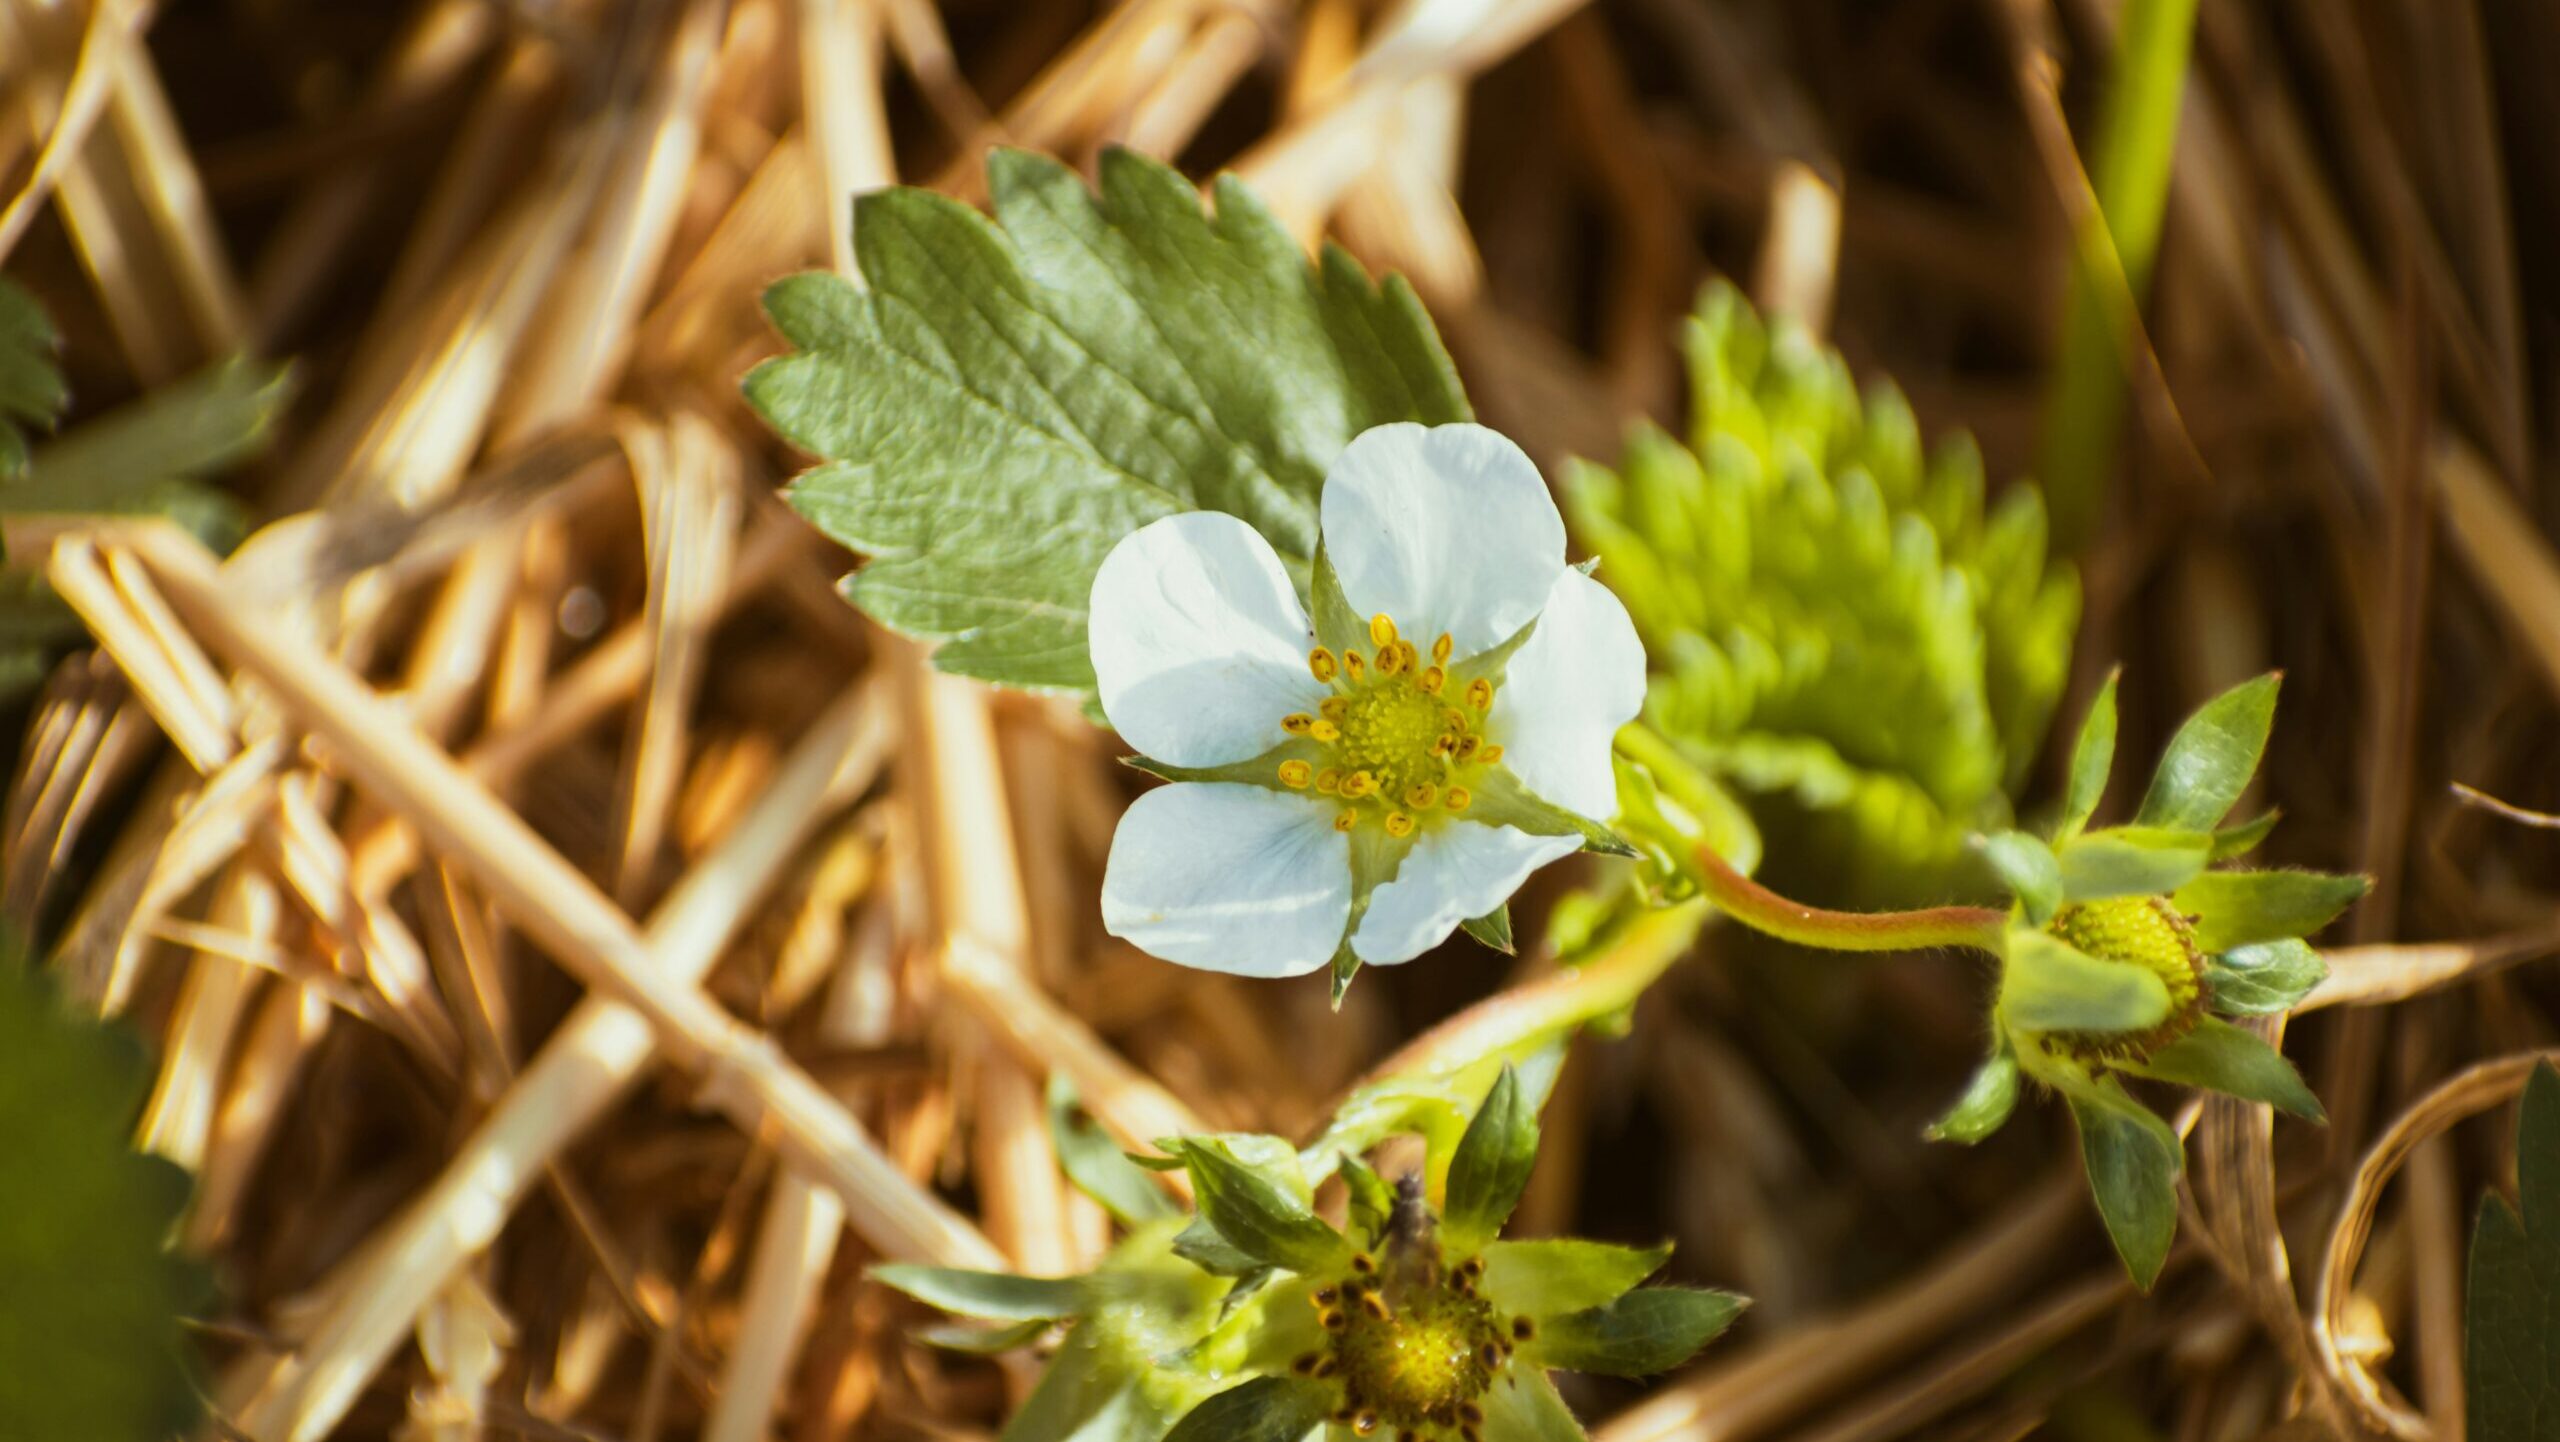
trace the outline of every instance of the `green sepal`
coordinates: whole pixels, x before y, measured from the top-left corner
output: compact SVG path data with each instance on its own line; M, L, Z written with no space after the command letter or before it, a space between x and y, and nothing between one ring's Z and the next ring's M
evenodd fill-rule
M1994 1052L1977 1069L1954 1105L1926 1130L1929 1140L1972 1145L1997 1132L2011 1115L2019 1092L2020 1068L2014 1051L2004 1037L1996 1044Z
M1485 1268L1481 1290L1499 1309L1537 1319L1587 1310L1607 1303L1634 1290L1663 1266L1673 1252L1670 1243L1640 1248L1569 1238L1490 1242L1480 1252Z
M1532 1365L1616 1377L1643 1377L1659 1374L1683 1363L1724 1330L1748 1305L1748 1299L1726 1292L1669 1287L1650 1287L1628 1292L1611 1303L1547 1319L1522 1346L1522 1357Z
M2034 1032L2133 1032L2155 1027L2169 1015L2170 999L2162 980L2138 965L2094 958L2044 932L2013 928L2008 933L1998 1006L2008 1024Z
M2168 1124L2125 1092L2111 1076L2076 1079L2063 1087L2081 1136L2083 1158L2094 1200L2111 1240L2137 1286L2147 1292L2158 1278L2177 1227L2176 1181L2184 1160L2179 1140Z
M1481 1401L1487 1415L1486 1436L1499 1442L1587 1442L1587 1435L1548 1377L1535 1369L1514 1367L1506 1369Z
M1535 836L1578 836L1584 850L1620 857L1639 857L1639 851L1603 823L1577 815L1533 794L1507 767L1498 764L1485 769L1473 784L1474 800L1466 819L1480 824L1509 827Z
M2299 938L2286 938L2231 949L2208 959L2204 976L2211 995L2211 1010L2230 1016L2268 1015L2288 1012L2327 977L2329 971L2317 951Z
M2255 1033L2214 1016L2205 1016L2185 1035L2153 1053L2147 1060L2121 1063L2122 1069L2154 1080L2195 1087L2269 1105L2301 1119L2325 1123L2325 1111L2288 1059Z
M1348 855L1351 869L1352 893L1343 931L1329 971L1331 1005L1338 1010L1362 963L1351 944L1377 888L1394 880L1414 844L1411 836L1401 840L1388 835L1380 825L1362 824L1349 833Z
M1179 1215L1177 1206L1078 1104L1073 1083L1062 1069L1052 1074L1046 1097L1048 1125L1054 1149L1069 1180L1124 1225L1133 1227ZM1180 1163L1165 1158L1166 1170Z
M2060 847L2057 853L2066 901L2080 902L2169 893L2204 870L2211 842L2207 833L2140 827L2118 827L2082 834Z
M883 1264L869 1269L871 1279L949 1313L1006 1321L1050 1321L1075 1316L1087 1310L1096 1295L1092 1277L1042 1278L1003 1273L911 1264Z
M1229 1246L1258 1262L1308 1274L1325 1272L1348 1261L1349 1249L1341 1235L1314 1214L1296 1151L1278 1138L1244 1135L1186 1137L1180 1143L1193 1180L1199 1215Z
M998 1327L984 1327L950 1323L933 1324L915 1328L909 1334L918 1341L941 1350L967 1355L994 1356L1019 1349L1037 1342L1057 1324L1053 1319L1031 1319Z
M2276 871L2219 871L2200 874L2177 889L2171 898L2180 911L2195 917L2195 943L2204 950L2217 953L2245 945L2307 936L2323 928L2369 890L2369 880L2363 876L2280 870Z
M2282 818L2281 808L2272 808L2250 821L2213 831L2208 861L2218 862L2244 855L2261 845Z
M1233 1279L1247 1277L1268 1265L1262 1259L1230 1242L1206 1217L1194 1217L1170 1242L1170 1251L1211 1276Z
M1356 1155L1344 1155L1339 1160L1337 1174L1344 1182L1347 1194L1347 1219L1352 1233L1361 1237L1365 1246L1376 1246L1384 1236L1393 1211L1394 1199L1392 1189L1375 1171Z
M1534 1109L1542 1107L1561 1069L1567 1035L1545 1030L1493 1049L1461 1066L1418 1074L1395 1073L1352 1091L1321 1134L1300 1154L1303 1174L1317 1179L1330 1175L1347 1160L1369 1150L1387 1137L1402 1134L1422 1137L1435 1180L1444 1173L1466 1128L1499 1070L1507 1064L1516 1067L1519 1083Z
M1326 549L1320 541L1311 567L1309 590L1309 612L1317 644L1334 652L1338 658L1346 650L1356 648L1366 650L1369 646L1367 619L1356 614L1351 607Z
M1303 1442L1309 1432L1325 1419L1332 1405L1333 1388L1306 1378L1261 1376L1211 1396L1187 1413L1164 1438L1164 1442Z
M2055 835L2057 843L2078 835L2092 818L2103 797L2111 773L2118 732L2117 688L2120 670L2111 670L2084 718L2071 758L2063 810Z
M2060 863L2050 848L2040 839L2019 830L2005 830L1981 839L1980 848L1988 864L2015 896L2029 923L2040 927L2049 921L2061 903L2064 886Z
M2165 750L2136 818L2139 825L2169 829L2208 832L2219 826L2248 786L2258 766L2270 733L2281 676L2271 672L2238 685L2204 704L2181 727Z
M1294 759L1307 761L1311 769L1319 767L1326 756L1324 745L1308 738L1290 737L1267 751L1247 760L1207 767L1184 767L1136 754L1121 758L1124 765L1169 782L1244 784L1289 794L1310 794L1289 789L1278 777L1278 768L1283 762Z
M1512 925L1507 902L1488 913L1462 922L1462 930L1480 944L1505 955L1516 955Z
M1526 1187L1537 1154L1539 1133L1535 1103L1525 1092L1513 1067L1505 1064L1460 1139L1449 1165L1441 1224L1452 1248L1466 1252L1499 1234Z

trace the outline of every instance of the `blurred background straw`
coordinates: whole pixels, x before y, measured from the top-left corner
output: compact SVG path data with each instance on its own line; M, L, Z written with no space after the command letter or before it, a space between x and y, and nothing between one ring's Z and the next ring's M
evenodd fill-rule
M1043 1097L1061 1076L1126 1144L1200 1126L1299 1131L1399 1043L1551 963L1473 949L1364 980L1334 1019L1321 984L1248 983L1161 966L1100 935L1094 887L1130 777L1074 709L944 679L833 595L851 564L774 499L795 465L740 404L736 379L774 346L754 302L768 280L849 257L852 193L903 182L982 199L985 148L1008 142L1087 164L1110 144L1247 177L1291 228L1413 279L1483 412L1545 462L1614 456L1626 421L1681 408L1674 328L1702 279L1722 273L1905 385L1928 430L1970 427L1996 476L2036 473L2089 585L2070 711L2124 664L2133 756L2204 695L2270 665L2289 673L2264 798L2288 812L2277 857L2376 877L2291 1045L2333 1115L2319 1131L2222 1103L2190 1111L2190 1225L2157 1293L2135 1296L2092 1225L2057 1107L1971 1151L1919 1139L1977 1054L1980 976L1950 957L1724 968L1725 932L1647 998L1629 1038L1580 1045L1523 1225L1682 1244L1674 1272L1760 1299L1737 1335L1683 1375L1572 1394L1604 1441L2057 1437L2462 1436L2460 1262L2477 1192L2512 1175L2501 1110L2553 1033L2554 841L2458 803L2449 781L2549 808L2560 675L2560 489L2542 409L2560 278L2560 11L2475 0L416 0L0 1L0 264L55 316L81 416L238 353L295 362L301 388L268 453L231 482L263 529L223 566L165 522L8 514L8 563L59 592L86 630L12 716L0 918L45 943L76 995L145 1029L159 1070L138 1142L199 1174L186 1240L215 1260L225 1300L204 1329L220 1436L571 1439L990 1438L1030 1374L913 1343L914 1311L860 1278L886 1255L1064 1273L1099 1255L1106 1219L1061 1179ZM1570 867L1522 903L1527 938Z

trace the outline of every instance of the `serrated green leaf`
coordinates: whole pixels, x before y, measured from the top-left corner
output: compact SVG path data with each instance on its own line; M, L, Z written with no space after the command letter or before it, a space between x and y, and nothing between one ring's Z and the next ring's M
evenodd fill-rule
M1103 156L1098 196L1063 165L1018 151L997 151L988 164L995 221L930 192L898 187L857 200L856 256L868 290L825 274L795 277L768 294L768 312L798 350L758 368L745 382L749 400L785 438L828 461L795 484L792 503L825 531L872 558L850 585L853 600L892 628L943 641L935 661L945 669L1013 685L1090 690L1084 619L1092 577L1112 544L1150 520L1190 508L1229 511L1255 526L1303 577L1316 545L1315 502L1326 468L1355 434L1386 421L1452 422L1471 418L1454 373L1421 306L1400 279L1376 287L1338 250L1311 268L1293 237L1235 180L1221 179L1208 215L1190 182L1162 165L1117 149Z
M1133 1227L1179 1214L1171 1200L1090 1116L1078 1106L1074 1084L1060 1071L1053 1074L1047 1090L1046 1103L1050 1135L1061 1166L1070 1180L1123 1224Z
M1536 1110L1512 1067L1504 1066L1462 1136L1450 1162L1442 1220L1452 1246L1463 1252L1499 1234L1525 1189L1535 1161L1539 1140Z
M2195 943L2204 950L2216 953L2251 944L2309 936L2323 928L2369 890L2369 882L2362 876L2293 871L2216 871L2202 873L2178 888L2171 899L2179 910L2196 918Z
M1189 1137L1180 1142L1194 1185L1199 1214L1229 1245L1258 1262L1304 1273L1321 1273L1345 1262L1350 1251L1341 1236L1314 1214L1296 1153L1275 1138Z
M2009 829L1984 838L1981 850L1993 869L2016 898L2030 924L2041 926L2050 920L2062 901L2063 877L2059 861L2045 843L2024 832Z
M2207 834L2139 827L2120 827L2085 833L2064 844L2058 852L2066 900L2078 902L2170 893L2203 870L2211 843Z
M2112 769L2119 725L2117 697L2119 671L2111 670L2084 718L2071 758L2063 811L2056 834L2057 842L2078 835L2092 818L2102 800Z
M2299 939L2288 938L2232 949L2207 959L2205 977L2214 1011L2233 1016L2266 1015L2288 1012L2328 975L2325 963L2314 949Z
M2148 1292L2164 1264L2177 1226L2176 1183L2184 1158L2175 1132L2157 1116L2125 1093L2112 1078L2103 1077L2065 1089L2081 1138L2084 1164L2097 1208L2114 1245L2137 1286Z
M142 1049L121 1030L72 1014L59 1005L50 987L26 970L14 943L0 943L0 1146L8 1159L0 1167L0 1359L0 1437L146 1442L191 1430L200 1406L181 1318L204 1297L202 1273L166 1250L189 1191L185 1175L163 1159L129 1151L128 1138L151 1075Z
M1522 1346L1522 1356L1533 1365L1617 1377L1645 1377L1677 1367L1720 1333L1749 1305L1746 1298L1723 1292L1670 1287L1650 1287L1629 1292L1610 1303L1549 1319Z
M2517 1136L2519 1210L2494 1193L2483 1197L2468 1257L2464 1369L2469 1435L2483 1442L2560 1442L2560 1075L2547 1062L2536 1067L2525 1088Z
M1164 1442L1302 1442L1313 1428L1326 1419L1334 1390L1322 1384L1299 1378L1258 1377L1208 1398L1183 1417Z
M1041 1278L1002 1273L909 1264L883 1264L870 1269L871 1278L929 1305L961 1315L1008 1321L1051 1320L1072 1316L1086 1309L1094 1296L1093 1282L1086 1278Z
M2170 1012L2167 989L2156 975L2137 965L2094 958L2045 933L2013 928L2008 934L1999 1001L2001 1014L2010 1025L2036 1032L2136 1032L2158 1025Z
M2270 673L2245 682L2207 702L2182 725L2163 754L2137 816L2137 825L2167 829L2209 832L2219 826L2251 782L2270 734L2281 675Z
M197 483L259 451L292 392L290 372L281 365L235 360L213 366L81 424L35 452L23 479L0 488L0 509L13 513L51 512L164 513L211 544L226 548L242 533L246 512L233 498Z
M2325 1121L2325 1111L2289 1061L2255 1033L2213 1016L2205 1016L2186 1034L2142 1060L2123 1063L2124 1070L2159 1081L2205 1089L2269 1105L2305 1120Z
M1532 1368L1508 1368L1482 1400L1487 1416L1485 1436L1493 1442L1586 1442L1587 1435L1548 1377Z
M29 455L24 426L50 428L68 404L68 394L57 360L59 337L43 309L31 295L12 282L0 278L0 482L17 476L25 469Z
M1998 1131L2013 1111L2019 1090L2020 1068L2013 1052L2004 1040L1974 1073L1965 1090L1948 1112L1928 1128L1927 1136L1933 1141L1950 1141L1966 1145L1977 1143Z
M1482 1291L1496 1306L1513 1314L1544 1318L1603 1305L1635 1289L1662 1267L1673 1251L1669 1243L1643 1249L1578 1239L1537 1239L1490 1242L1480 1252L1485 1266Z

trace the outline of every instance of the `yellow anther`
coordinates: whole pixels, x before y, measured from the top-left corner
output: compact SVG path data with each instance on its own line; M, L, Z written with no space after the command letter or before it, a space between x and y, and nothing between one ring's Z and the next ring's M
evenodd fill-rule
M1319 742L1331 742L1339 739L1341 732L1339 726L1332 720L1319 719L1313 722L1305 733Z
M1367 668L1361 653L1355 649L1346 649L1342 656L1341 661L1344 673L1355 683L1362 681L1365 677Z
M1438 799L1439 789L1434 783L1425 781L1416 783L1407 789L1403 798L1407 806L1418 811L1427 810L1433 807Z
M1371 618L1368 629L1373 645L1382 651L1394 645L1398 634L1396 625L1386 613L1378 613Z
M1339 791L1342 775L1338 768L1328 767L1315 774L1314 787L1321 794L1331 795Z
M1376 668L1381 676L1393 676L1403 669L1405 661L1404 649L1400 642L1390 641L1378 650Z
M1312 764L1302 759L1292 759L1281 762L1278 768L1279 779L1287 786L1293 789L1303 789L1309 785L1313 772Z
M1444 729L1453 732L1462 733L1468 729L1469 719L1463 712L1455 708L1444 709L1443 718Z
M1456 757L1461 763L1476 759L1483 746L1482 739L1474 735L1468 735L1459 740L1456 750Z
M1490 765L1500 762L1504 753L1504 748L1498 744L1489 744L1481 747L1476 759L1483 764Z
M1453 754L1458 744L1458 738L1453 735L1443 734L1435 739L1432 745L1432 752L1435 756L1445 760Z
M1307 735L1311 733L1316 723L1316 718L1306 713L1291 713L1283 717L1281 724L1285 732L1295 735Z
M1464 812L1472 803L1472 794L1465 786L1450 786L1444 798L1446 809L1451 812Z
M1423 692L1437 696L1444 688L1446 677L1443 668L1436 664L1422 669L1417 679L1417 683Z
M1478 712L1488 711L1494 696L1494 687L1490 679L1479 677L1469 683L1465 693L1467 704Z
M1317 646L1309 654L1309 667L1314 678L1322 682L1331 682L1338 673L1339 663L1334 654L1326 647Z
M1432 654L1435 662L1445 666L1453 652L1453 637L1444 631L1432 644Z
M1354 829L1358 823L1359 815L1356 810L1346 809L1337 814L1333 823L1333 828L1339 832L1348 832Z
M1407 670L1418 673L1422 667L1421 654L1409 640L1399 640L1398 645L1402 652Z
M1339 793L1347 799L1356 799L1369 795L1375 788L1374 776L1366 770L1354 770L1343 778Z
M1347 698L1339 696L1328 696L1320 704L1319 710L1322 717L1328 720L1339 721L1347 710L1349 704Z
M1409 836L1414 831L1415 821L1411 815L1401 810L1396 810L1388 813L1384 821L1384 826L1389 835L1399 839Z

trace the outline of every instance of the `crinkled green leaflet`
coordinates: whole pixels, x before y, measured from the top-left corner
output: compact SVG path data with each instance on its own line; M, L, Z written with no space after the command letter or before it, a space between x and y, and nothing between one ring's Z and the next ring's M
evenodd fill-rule
M1578 464L1565 479L1564 506L1574 533L1603 563L1599 574L1626 602L1651 659L1646 722L1693 767L1742 795L1773 844L1779 888L1813 900L1889 906L1942 898L1951 886L1978 885L1964 847L1971 834L2005 826L2066 678L2080 591L2069 567L2048 559L2042 499L2022 483L1989 504L1979 452L1962 436L1929 450L1908 404L1889 383L1860 392L1841 357L1793 321L1762 322L1739 293L1721 282L1703 291L1685 335L1692 417L1684 438L1637 426L1613 470Z
M1424 1172L1390 1182L1356 1155L1397 1127L1344 1115L1303 1156L1324 1159L1317 1173L1281 1138L1236 1134L1166 1139L1164 1164L1189 1171L1199 1212L1137 1224L1097 1271L1077 1278L1037 1279L909 1266L879 1267L873 1276L928 1303L994 1325L923 1332L972 1352L1059 1338L1040 1385L1003 1434L1007 1442L1299 1442L1401 1434L1448 1442L1470 1427L1487 1442L1574 1442L1585 1435L1546 1377L1550 1366L1626 1377L1675 1367L1729 1325L1745 1304L1729 1293L1645 1285L1671 1251L1566 1239L1505 1242L1497 1234L1525 1188L1537 1145L1537 1110L1553 1068L1533 1077L1491 1057L1460 1072L1484 1079L1451 1116L1438 1115L1450 1083L1407 1082L1402 1112L1426 1140ZM1315 1212L1311 1181L1338 1174L1348 1194L1346 1227L1338 1230Z
M17 284L0 278L0 483L15 478L25 469L29 455L24 427L50 428L68 405L69 394L57 362L59 336L39 303Z
M2059 824L2047 839L2009 830L1982 839L1981 852L2017 900L2004 941L1993 1052L1931 1135L1970 1144L1996 1131L2014 1108L2022 1077L2061 1091L2072 1106L2095 1201L2127 1268L2146 1288L2156 1276L2174 1234L2180 1149L2165 1124L2122 1085L2119 1076L2213 1091L2319 1122L2323 1109L2289 1062L2257 1031L2225 1019L2276 1016L2292 1008L2326 973L2303 937L2331 922L2366 889L2365 878L2286 870L2212 869L2254 848L2273 829L2273 813L2233 827L2225 824L2256 770L2272 726L2278 679L2270 674L2206 702L2171 739L2131 825L2089 829L2107 786L2117 732L2115 677L2110 676L2080 729Z
M1091 692L1085 616L1092 579L1112 545L1151 520L1194 508L1234 513L1266 537L1304 585L1317 540L1317 498L1327 468L1355 434L1390 421L1467 421L1472 412L1426 313L1400 278L1375 285L1343 252L1329 247L1313 267L1294 238L1231 176L1217 180L1208 214L1190 180L1127 150L1102 155L1098 194L1064 165L1020 151L996 150L987 164L994 219L924 189L894 188L859 197L854 235L863 284L825 273L792 277L767 292L766 309L793 350L747 377L747 399L779 434L825 462L794 483L791 502L817 526L870 559L847 586L852 601L896 631L938 641L937 666L1008 685Z
M1428 823L1506 826L1532 835L1577 837L1584 850L1618 856L1635 856L1637 851L1600 820L1578 816L1533 794L1508 766L1496 763L1468 773L1474 799L1465 819ZM1350 945L1376 889L1394 880L1421 833L1397 839L1376 826L1362 825L1350 832L1351 904L1330 971L1332 998L1337 1007L1362 964ZM1178 767L1143 757L1128 757L1129 765L1168 781L1253 785L1286 795L1305 796L1280 781L1283 763L1302 760L1312 768L1324 763L1323 744L1303 737L1291 737L1249 760L1208 767ZM1311 616L1318 644L1339 654L1368 645L1368 621L1353 614L1329 560L1320 551L1313 566ZM1534 619L1509 638L1473 656L1453 658L1446 668L1450 692L1459 693L1478 678L1502 686L1510 659L1536 630ZM1467 932L1485 944L1508 951L1509 930L1506 912L1469 921Z

